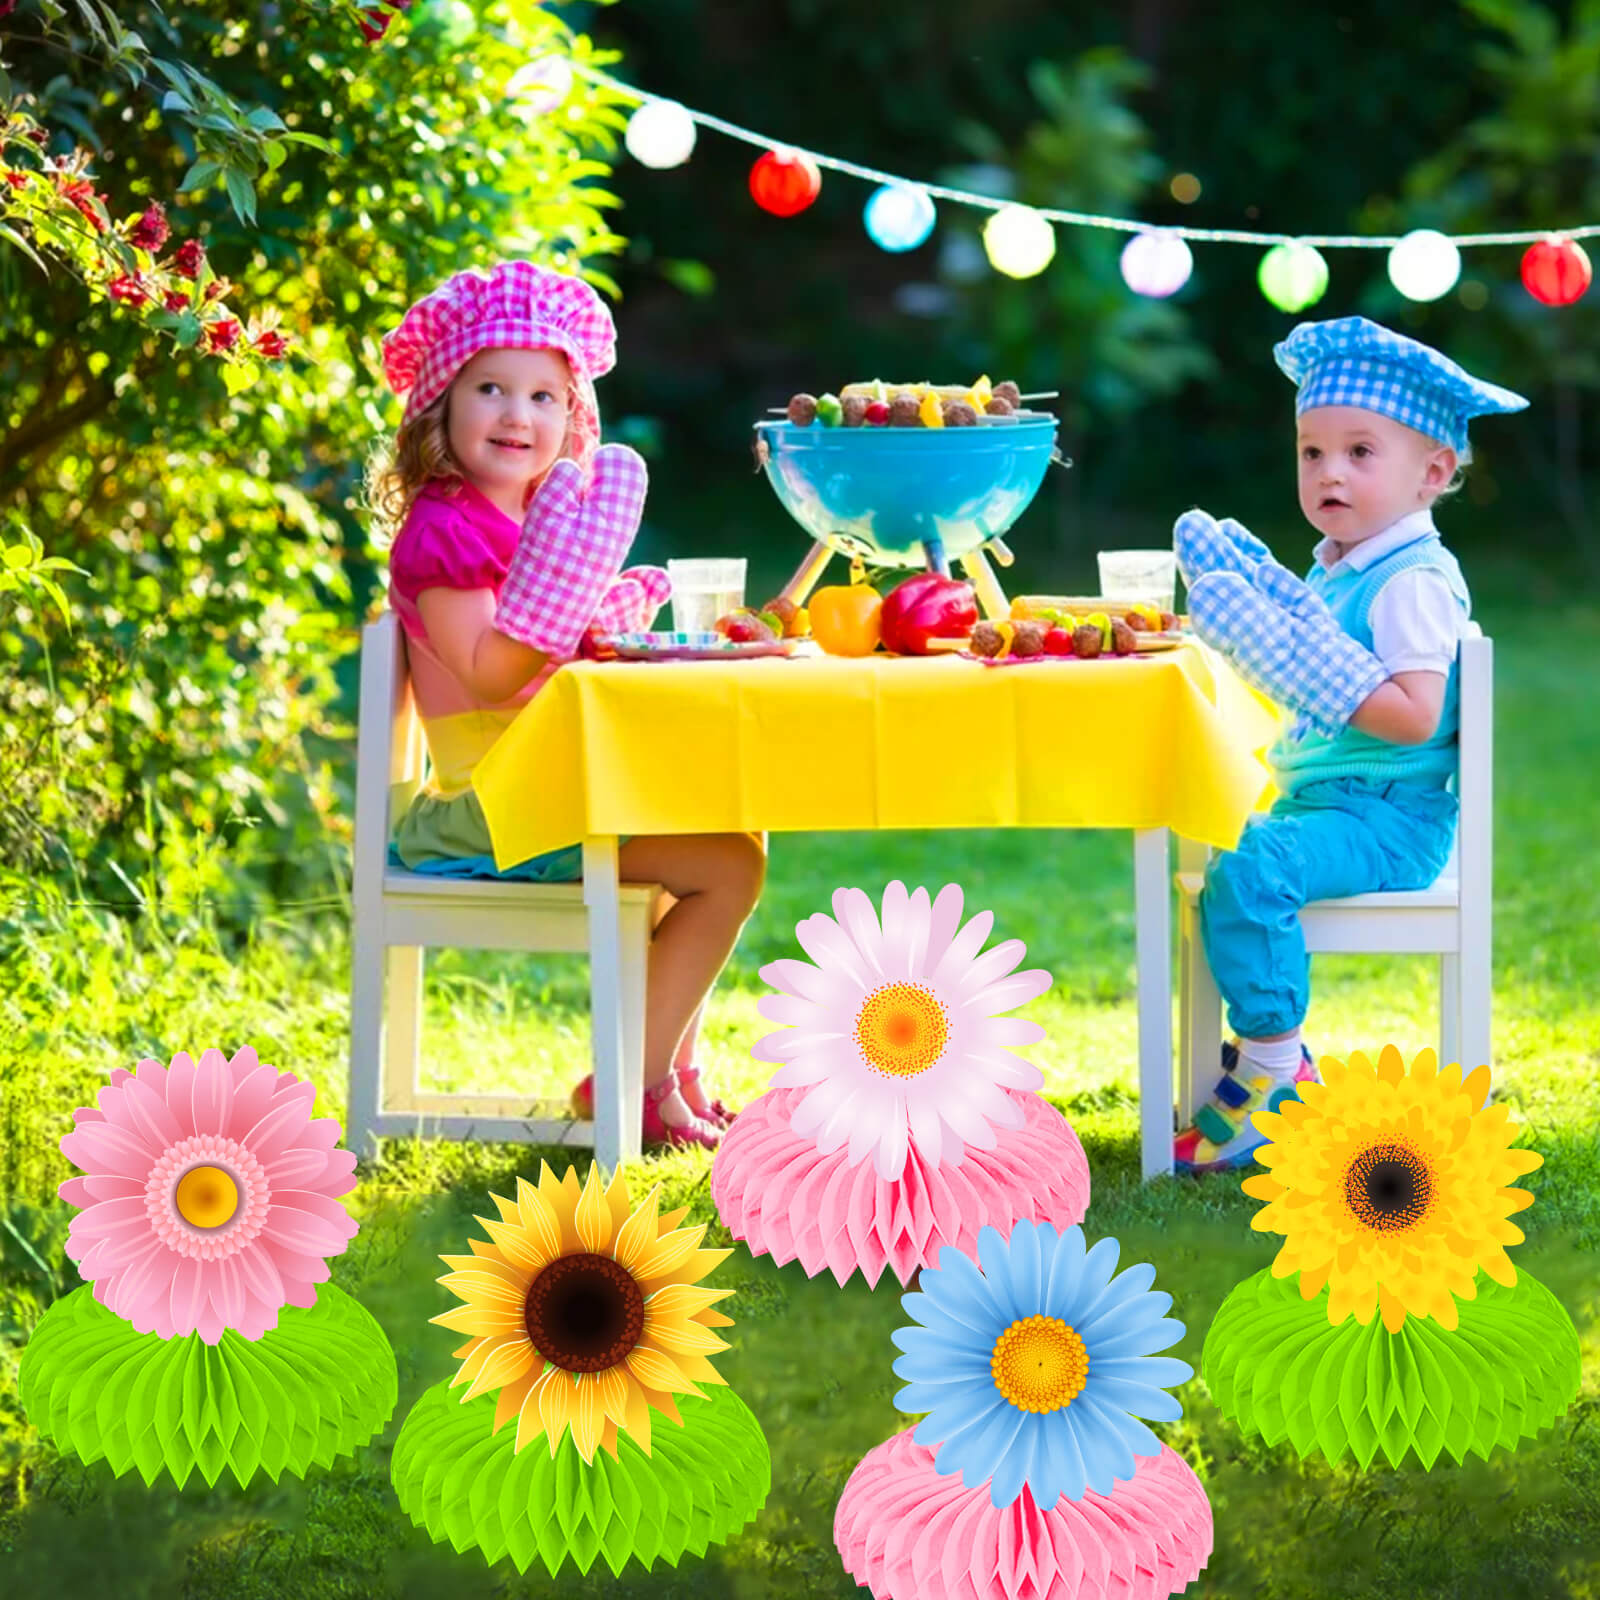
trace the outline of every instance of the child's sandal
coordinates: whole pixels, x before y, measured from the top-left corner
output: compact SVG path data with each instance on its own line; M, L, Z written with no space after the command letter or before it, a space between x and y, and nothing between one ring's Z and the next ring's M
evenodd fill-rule
M702 1114L726 1129L738 1113L727 1110L720 1098L711 1101L707 1112ZM701 1076L700 1071L696 1066L676 1069L676 1078L679 1086L696 1084Z
M642 1142L647 1147L697 1146L714 1150L720 1142L723 1131L720 1125L692 1114L689 1123L682 1125L666 1125L660 1114L659 1106L678 1086L677 1075L670 1070L661 1083L644 1091Z

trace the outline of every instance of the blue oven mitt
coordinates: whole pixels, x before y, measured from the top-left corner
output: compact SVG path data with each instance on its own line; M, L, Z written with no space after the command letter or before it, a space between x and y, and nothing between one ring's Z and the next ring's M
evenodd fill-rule
M1242 677L1278 704L1298 713L1295 737L1307 726L1336 737L1365 699L1390 676L1380 660L1343 631L1316 591L1269 559L1258 563L1250 579L1235 571L1214 571L1198 576L1189 591L1189 615L1198 637L1229 658Z
M1186 588L1191 589L1199 578L1209 572L1234 572L1249 581L1257 567L1264 562L1276 565L1267 546L1231 517L1219 521L1197 508L1181 515L1175 523L1173 534L1174 549Z

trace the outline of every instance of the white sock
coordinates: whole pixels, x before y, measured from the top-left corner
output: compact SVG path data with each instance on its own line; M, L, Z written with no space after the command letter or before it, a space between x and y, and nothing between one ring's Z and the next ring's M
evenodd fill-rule
M1300 1065L1302 1046L1300 1029L1296 1029L1291 1035L1283 1039L1268 1042L1240 1038L1238 1045L1242 1062L1262 1072L1286 1082L1292 1080Z

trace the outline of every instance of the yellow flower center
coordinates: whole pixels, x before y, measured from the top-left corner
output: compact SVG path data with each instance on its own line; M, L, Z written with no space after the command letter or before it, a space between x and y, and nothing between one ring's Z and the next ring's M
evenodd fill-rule
M203 1165L191 1169L179 1180L174 1197L179 1214L192 1226L209 1229L219 1227L230 1221L237 1212L239 1204L238 1189L231 1175L217 1166Z
M1085 1386L1089 1364L1085 1345L1076 1331L1058 1318L1035 1315L1013 1323L995 1343L990 1365L996 1388L1003 1397L1021 1410L1040 1413L1055 1411L1069 1405Z
M920 984L896 983L881 987L869 994L857 1016L855 1037L862 1055L869 1064L891 1077L914 1077L934 1065L942 1054L950 1035L947 1011L930 990Z
M1429 1209L1434 1193L1434 1178L1429 1162L1408 1139L1391 1139L1372 1144L1355 1156L1347 1170L1344 1184L1347 1205L1358 1222L1378 1232L1403 1231L1420 1222Z

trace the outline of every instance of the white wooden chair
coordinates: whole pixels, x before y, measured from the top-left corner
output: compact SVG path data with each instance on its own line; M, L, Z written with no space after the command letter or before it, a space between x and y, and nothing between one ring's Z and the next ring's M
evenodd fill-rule
M1459 821L1452 855L1435 884L1424 890L1365 894L1306 905L1300 916L1310 952L1438 954L1440 978L1440 1065L1458 1062L1468 1069L1491 1063L1492 818L1493 739L1493 643L1474 626L1459 647ZM1208 1096L1219 1069L1222 1002L1206 960L1199 931L1198 904L1208 847L1184 839L1179 846L1180 988L1178 1127L1187 1127L1198 1104Z
M408 679L403 633L396 617L388 612L363 630L359 709L352 943L352 997L347 1142L362 1158L375 1154L377 1137L402 1135L593 1145L597 1159L608 1168L638 1156L642 1110L645 979L657 884L615 884L615 858L585 842L585 882L547 885L497 880L436 877L397 869L387 861L390 829L422 782L425 749ZM519 1094L422 1093L419 1084L424 952L426 946L589 954L594 1045L595 1121L537 1118L541 1103ZM515 1061L514 1041L508 1040L507 1063Z

